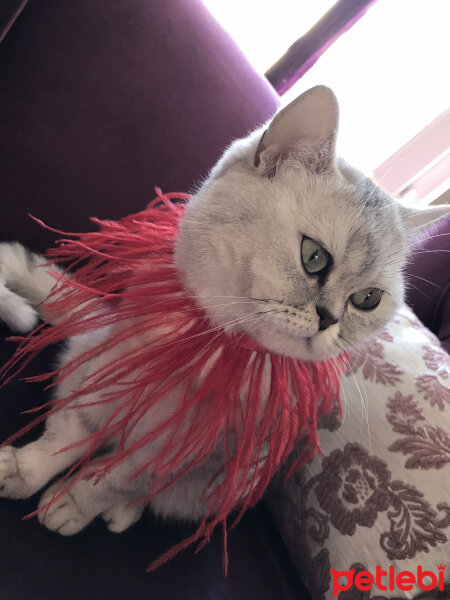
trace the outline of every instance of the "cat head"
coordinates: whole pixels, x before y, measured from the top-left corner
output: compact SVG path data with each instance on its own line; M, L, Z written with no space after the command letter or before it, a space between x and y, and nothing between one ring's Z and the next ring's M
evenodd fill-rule
M446 214L448 207L436 207L420 211L403 207L358 171L336 157L335 150L338 121L338 104L332 91L323 85L306 92L278 113L266 126L231 145L187 206L176 248L175 260L187 287L194 293L213 324L222 326L231 333L243 332L271 351L304 360L327 359L362 341L386 323L403 300L404 288L402 272L412 242L432 223Z

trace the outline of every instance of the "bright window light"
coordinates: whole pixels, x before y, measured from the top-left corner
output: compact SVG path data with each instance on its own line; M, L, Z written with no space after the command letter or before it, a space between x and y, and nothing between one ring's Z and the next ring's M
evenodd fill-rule
M236 41L254 67L262 73L266 71L276 62L289 46L314 25L337 0L271 0L202 0L214 16Z
M450 78L446 75L450 53L450 37L448 31L450 20L450 2L446 0L433 0L429 2L418 0L380 0L348 32L339 38L336 42L283 98L286 103L304 90L319 83L325 83L335 90L341 104L341 131L338 150L342 156L369 174L432 121L447 109L450 97Z
M344 158L367 173L371 173L419 132L447 109L450 96L450 78L448 74L450 8L450 0L379 0L358 22L329 48L317 62L281 100L286 103L306 89L322 82L335 90L341 105L341 124L338 151ZM242 0L204 0L211 11L236 40L254 66L262 72L268 69L298 37L314 24L333 3L325 0L278 0L275 9L273 0L260 0L254 2Z

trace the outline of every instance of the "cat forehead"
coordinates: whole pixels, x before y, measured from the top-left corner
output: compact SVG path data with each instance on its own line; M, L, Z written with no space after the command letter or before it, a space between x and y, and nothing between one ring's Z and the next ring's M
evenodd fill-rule
M277 200L276 210L280 209L280 215L290 213L289 218L295 215L318 232L325 231L329 233L330 227L334 232L333 239L357 244L364 235L384 233L398 234L401 227L398 210L395 202L369 179L348 180L337 173L333 176L321 177L291 172L279 178L278 185L274 184L275 196Z
M362 178L351 182L338 176L334 178L300 177L295 173L279 179L279 185L274 184L275 201L272 206L273 214L267 216L264 229L270 228L273 240L283 230L290 233L290 254L295 257L298 251L296 247L302 236L310 237L326 248L332 257L334 264L332 281L347 289L361 286L361 281L370 285L377 284L385 289L391 287L391 282L403 265L407 250L407 246L396 204L372 182ZM289 244L288 235L282 237Z
M297 202L299 206L299 222L305 235L312 236L326 247L336 261L351 266L351 274L360 276L372 274L380 270L380 266L391 260L394 268L396 255L401 263L407 250L407 244L396 203L370 180L362 178L355 182L342 181L338 182L330 180L321 181L317 179L310 183L307 198L302 188L297 195Z
M349 173L345 177L339 169L332 175L322 176L297 169L282 168L273 179L252 176L246 169L237 166L221 176L199 194L197 208L213 227L234 226L227 233L238 236L241 231L247 236L247 227L251 227L253 235L249 238L254 244L259 238L268 241L281 240L284 232L294 243L299 234L307 235L325 246L329 252L339 258L346 252L355 255L355 251L364 249L368 265L374 261L377 255L375 250L387 243L396 248L404 246L403 231L397 208L392 199L368 179L349 167Z

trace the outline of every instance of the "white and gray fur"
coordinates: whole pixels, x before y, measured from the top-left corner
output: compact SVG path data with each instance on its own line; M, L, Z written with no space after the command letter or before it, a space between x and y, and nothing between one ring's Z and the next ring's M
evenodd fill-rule
M339 109L333 93L322 85L307 92L277 114L268 125L231 145L187 206L176 248L176 264L188 288L206 310L214 326L246 333L271 351L306 360L318 360L331 357L363 340L384 325L402 302L404 290L402 271L411 244L429 225L447 213L447 206L419 211L402 207L362 174L334 156ZM60 412L48 418L45 434L38 440L20 449L7 447L0 450L0 497L27 498L76 461L85 448L55 454L59 449L83 438L102 423L112 409L99 406ZM90 481L79 481L39 519L50 529L68 535L78 532L98 515L102 515L112 531L123 531L139 518L144 506L128 504L147 496L146 476L127 484L127 477L153 450L147 447L140 455L135 455L95 485ZM37 322L38 314L33 308L47 296L55 281L39 265L44 260L17 244L4 243L0 245L0 318L17 331L26 332ZM220 466L220 453L216 453L210 462L193 471L150 503L157 513L195 520L204 514L201 496L207 482ZM333 262L325 277L309 276L303 268L300 249L303 235L313 239L327 249ZM105 329L69 340L61 358L61 365L108 336L111 330ZM384 291L380 304L371 311L361 311L349 301L350 295L365 288L378 288ZM57 392L59 397L81 386L86 374L101 367L103 361L113 357L102 357L72 374ZM139 436L163 415L148 413L135 433ZM326 327L319 327L324 311L331 319ZM44 493L41 504L50 499L54 485ZM170 397L165 404L167 411L177 400Z

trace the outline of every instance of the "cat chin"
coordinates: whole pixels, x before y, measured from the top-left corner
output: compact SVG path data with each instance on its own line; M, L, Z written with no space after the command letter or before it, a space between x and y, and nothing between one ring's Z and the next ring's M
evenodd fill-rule
M267 332L259 332L255 337L251 332L247 331L245 333L260 343L268 351L304 361L323 361L335 357L340 354L342 350L334 343L331 335L324 332L320 332L312 337L301 337L273 331Z

